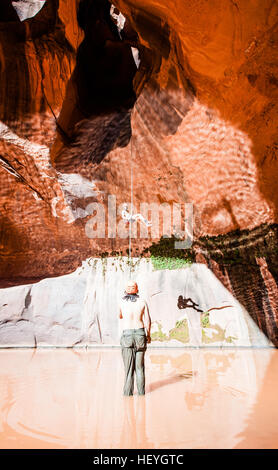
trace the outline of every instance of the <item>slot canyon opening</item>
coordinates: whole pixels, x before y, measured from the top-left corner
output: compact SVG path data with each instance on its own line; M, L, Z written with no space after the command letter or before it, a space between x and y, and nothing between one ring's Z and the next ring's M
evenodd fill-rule
M92 175L92 169L101 162L110 151L119 147L125 147L129 144L132 132L131 125L131 113L140 95L144 91L145 103L160 121L159 132L167 135L175 133L192 100L195 90L188 78L184 77L184 88L187 99L177 97L168 90L179 90L179 81L175 66L170 66L167 89L161 88L154 78L160 71L163 59L168 60L170 51L169 26L154 15L145 18L143 13L139 13L145 26L153 29L155 41L151 48L141 43L138 35L128 17L125 17L109 0L81 0L78 7L77 20L84 33L84 38L77 51L75 68L68 82L66 95L57 122L57 138L51 149L51 158L53 166L62 173L80 173L85 176Z
M52 161L55 168L63 172L79 172L79 167L101 162L106 155L114 148L128 145L131 134L130 114L136 100L136 94L133 87L133 80L138 68L135 57L139 57L138 44L138 36L129 23L111 4L108 0L81 0L78 7L77 16L78 23L84 34L84 38L77 51L76 65L67 87L67 92L57 124L58 140L52 150ZM62 140L62 148L58 147Z

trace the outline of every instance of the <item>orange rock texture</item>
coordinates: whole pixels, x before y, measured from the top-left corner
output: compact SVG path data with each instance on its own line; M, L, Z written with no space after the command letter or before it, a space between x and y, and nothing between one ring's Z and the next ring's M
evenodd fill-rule
M90 217L87 204L100 201L107 207L108 195L115 195L118 204L130 201L131 177L133 181L133 203L138 211L141 203L192 203L194 210L194 239L197 244L197 261L206 262L255 317L270 336L277 337L277 291L276 228L278 209L277 177L278 5L271 0L177 0L173 1L137 0L114 0L117 15L121 12L125 20L121 30L107 0L47 0L37 15L22 22L13 12L10 1L5 1L0 12L0 118L1 282L5 286L72 272L86 257L128 250L128 239L89 239L84 228ZM240 268L211 260L215 237L221 235L225 240L225 246L218 249L222 252L240 250L241 254L258 246L253 266L248 257ZM132 239L133 255L152 245L154 239ZM198 245L198 240L212 240L209 245ZM265 254L266 240L270 248Z

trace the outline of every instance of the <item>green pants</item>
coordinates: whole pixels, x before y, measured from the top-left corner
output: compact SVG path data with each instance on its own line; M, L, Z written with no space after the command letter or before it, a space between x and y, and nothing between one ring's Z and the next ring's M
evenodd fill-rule
M139 395L145 395L145 373L144 358L147 346L147 339L144 328L140 328L138 329L133 329L123 330L120 342L125 371L125 380L123 392L124 395L133 395L134 387L134 371L136 375L137 390Z

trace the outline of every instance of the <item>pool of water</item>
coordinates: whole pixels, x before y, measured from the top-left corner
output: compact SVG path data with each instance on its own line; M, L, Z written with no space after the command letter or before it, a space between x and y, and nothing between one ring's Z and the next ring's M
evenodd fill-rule
M278 350L272 349L153 349L146 352L146 396L123 397L122 393L123 383L123 368L120 348L106 349L0 349L0 448L162 448L278 448Z

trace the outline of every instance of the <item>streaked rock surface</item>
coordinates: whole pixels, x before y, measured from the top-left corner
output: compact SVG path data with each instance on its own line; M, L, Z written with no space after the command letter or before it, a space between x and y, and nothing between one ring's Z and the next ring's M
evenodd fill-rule
M119 345L121 327L117 308L118 302L129 274L137 280L140 288L140 294L148 301L152 320L152 346L173 346L177 347L192 346L271 346L270 342L255 323L247 311L204 264L195 263L183 269L171 270L153 270L152 262L147 259L134 259L132 267L126 258L119 259L111 257L107 259L90 259L83 263L74 273L56 278L46 279L31 285L13 287L0 290L1 315L0 320L0 346L66 346ZM178 309L178 299L180 295L187 300L187 307ZM204 323L204 315L208 315L208 321Z

